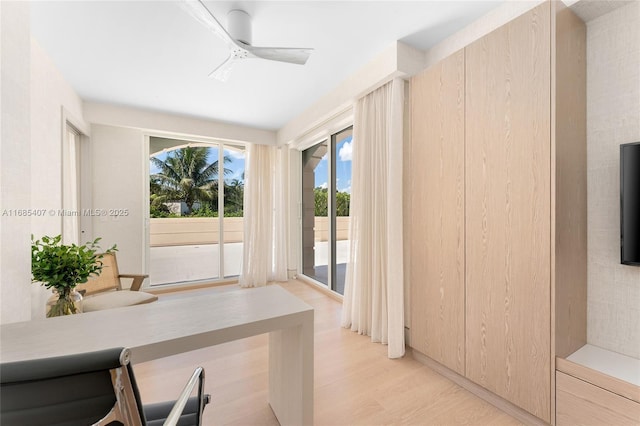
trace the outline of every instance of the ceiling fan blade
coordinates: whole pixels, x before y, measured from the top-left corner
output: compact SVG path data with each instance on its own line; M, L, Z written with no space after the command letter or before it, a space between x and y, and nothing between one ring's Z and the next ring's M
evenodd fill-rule
M225 42L230 49L237 47L238 45L216 18L213 15L204 4L201 0L184 0L181 2L184 9L192 16L212 31Z
M255 47L244 44L243 48L256 57L271 60L296 64L304 65L307 61L314 49L310 48L287 48L265 47Z
M232 54L230 54L225 61L210 73L208 77L217 79L222 82L226 82L234 66L238 59Z
M258 58L282 62L304 65L313 51L311 48L254 47L250 45L250 16L245 12L238 10L233 10L236 23L234 34L243 40L235 39L220 23L206 6L202 0L182 0L182 6L189 14L212 31L225 42L231 53L224 62L208 75L223 82L227 80L234 65L238 60L250 58Z

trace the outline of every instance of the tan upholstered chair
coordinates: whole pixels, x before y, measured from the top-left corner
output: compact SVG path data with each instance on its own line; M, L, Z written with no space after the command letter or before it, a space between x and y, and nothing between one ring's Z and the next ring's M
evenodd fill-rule
M100 275L92 278L84 284L79 284L75 289L83 294L83 312L88 312L101 310L142 304L154 302L158 299L155 295L145 292L139 291L144 280L149 275L120 274L118 268L115 253L104 254L102 259L103 267L102 271ZM122 290L121 278L131 278L133 280L130 290Z

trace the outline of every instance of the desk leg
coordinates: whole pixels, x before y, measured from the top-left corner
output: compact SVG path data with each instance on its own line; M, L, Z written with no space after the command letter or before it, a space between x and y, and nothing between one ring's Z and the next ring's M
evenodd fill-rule
M292 425L296 426L309 425L313 424L314 337L313 332L313 316L311 311L310 318L301 325L287 329L270 332L269 353L269 402L274 413L282 426Z

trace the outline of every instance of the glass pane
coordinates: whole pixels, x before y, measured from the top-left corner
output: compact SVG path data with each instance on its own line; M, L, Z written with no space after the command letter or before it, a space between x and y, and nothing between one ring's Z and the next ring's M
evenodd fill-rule
M172 139L151 137L150 142L150 275L151 285L186 282L215 279L219 277L219 232L217 190L219 150L218 145L204 144Z
M224 273L225 277L232 277L240 275L243 256L243 207L244 185L245 159L245 148L241 146L225 145L224 154Z
M352 129L350 128L338 134L332 139L335 141L335 177L336 181L333 189L335 196L335 224L334 228L335 248L335 273L334 277L335 281L332 286L335 291L344 295L344 288L346 272L346 266L349 257L350 243L348 234L350 223L349 214L351 187L352 165L352 143L353 145Z
M325 141L302 152L302 207L303 211L302 226L303 274L328 285L329 246L328 199L329 176L328 157L328 141Z

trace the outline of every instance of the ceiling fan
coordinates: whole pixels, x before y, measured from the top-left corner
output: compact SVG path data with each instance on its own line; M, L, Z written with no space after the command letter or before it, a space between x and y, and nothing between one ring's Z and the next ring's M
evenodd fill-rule
M228 26L226 30L207 8L201 0L184 0L183 4L189 13L213 32L224 41L229 49L230 53L226 60L208 75L221 81L226 81L233 67L239 60L257 58L304 65L314 49L308 48L256 47L251 45L251 16L243 10L231 10L228 14Z

